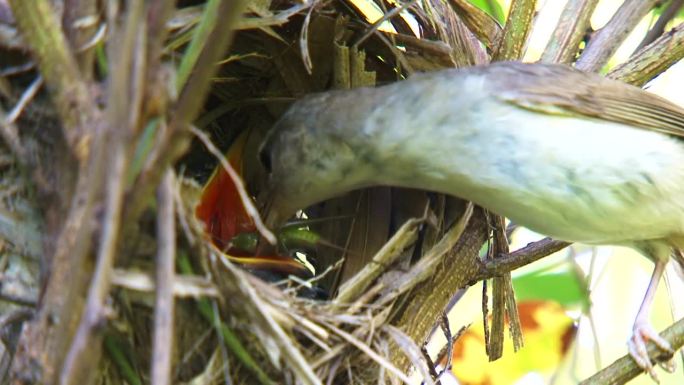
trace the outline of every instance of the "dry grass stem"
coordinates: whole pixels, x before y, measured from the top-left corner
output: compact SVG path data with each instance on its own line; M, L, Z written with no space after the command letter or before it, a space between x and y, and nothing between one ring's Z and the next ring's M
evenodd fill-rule
M168 169L158 189L157 238L158 249L156 260L157 265L155 307L152 361L151 368L151 383L163 385L171 383L171 355L174 350L174 331L173 327L174 315L174 290L175 272L176 234L174 200L175 180L173 171Z

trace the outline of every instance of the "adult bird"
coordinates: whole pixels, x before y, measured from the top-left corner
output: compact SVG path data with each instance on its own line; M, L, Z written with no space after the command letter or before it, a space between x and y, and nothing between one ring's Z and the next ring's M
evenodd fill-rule
M327 92L309 96L293 104L265 139L260 155L269 172L269 223L275 224L311 204L360 188L379 185L419 188L465 198L532 230L562 240L597 245L623 245L637 250L655 263L652 277L634 324L628 350L638 365L656 377L645 346L649 339L661 349L671 352L670 344L656 333L647 319L656 288L674 248L684 248L684 109L662 98L635 87L563 65L504 62L485 66L426 73L382 87Z

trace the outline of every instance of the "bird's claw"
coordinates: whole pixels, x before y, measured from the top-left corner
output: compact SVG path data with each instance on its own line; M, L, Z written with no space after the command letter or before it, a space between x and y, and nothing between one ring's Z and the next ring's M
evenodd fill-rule
M669 342L664 339L648 324L636 324L633 330L633 334L628 344L630 354L640 368L646 371L655 382L660 383L648 353L646 342L650 340L660 349L665 352L671 354L675 354ZM674 370L674 362L670 360L660 365L666 370L670 372Z
M674 358L663 361L658 363L661 368L669 373L674 373L676 369L676 366Z

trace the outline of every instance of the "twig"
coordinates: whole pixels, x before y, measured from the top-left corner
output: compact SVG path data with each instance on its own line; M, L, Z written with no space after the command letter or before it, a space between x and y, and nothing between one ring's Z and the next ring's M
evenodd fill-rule
M309 50L309 38L308 36L311 19L311 17L316 7L312 6L308 10L305 17L301 27L300 36L298 40L300 49L300 56L305 69L310 76L313 70L313 65Z
M559 63L570 64L575 58L581 41L587 29L590 25L590 19L599 0L569 0L564 8L557 25L541 57L541 62L554 63Z
M5 119L5 124L14 124L26 107L36 94L44 82L40 74L22 94L19 100L16 104L8 114Z
M637 376L644 371L639 367L631 356L626 355L582 382L581 385L611 385L624 384ZM669 342L675 351L684 346L684 319L682 319L666 329L660 334L665 340ZM647 346L649 357L658 362L663 362L673 357L672 356L658 348L650 341Z
M592 36L584 51L577 62L576 67L581 70L589 72L597 72L604 66L617 50L620 45L627 37L640 20L654 7L658 0L626 0L620 7L606 25Z
M449 320L446 312L442 314L441 324L440 324L445 337L447 342L446 345L446 350L444 354L445 363L443 368L438 375L438 380L447 372L451 370L452 361L453 357L453 346L456 339L465 331L465 327L463 327L458 331L456 335L452 335L449 323ZM443 356L442 355L440 350L440 354L437 355L438 359Z
M635 50L635 53L653 42L663 34L666 26L677 14L684 4L684 0L672 0L669 4L667 8L663 11L658 19L651 29L648 32L639 45Z
M446 362L444 367L438 375L438 378L442 376L445 372L449 370L451 365L453 350L453 342L448 317L446 312L444 312L441 317L440 327L444 335L447 342Z
M230 374L230 363L228 355L228 351L225 338L223 338L222 326L222 322L220 318L220 312L216 301L212 299L211 304L213 312L213 324L216 332L220 350L224 364L222 367L222 371L224 379L224 383L227 385L233 385Z
M222 297L214 284L203 277L192 275L175 275L173 282L173 294L175 298L191 298L198 299L206 297ZM152 293L156 291L155 278L144 272L131 271L119 269L113 269L112 276L112 285L131 290L147 293Z
M93 124L96 112L94 98L83 80L75 59L71 53L66 40L51 4L45 0L26 1L22 0L9 0L13 13L23 37L30 46L37 61L41 73L49 89L54 95L53 99L61 118L61 122L68 142L79 158L84 159L88 148L86 144L90 137L82 134L84 129Z
M22 306L31 307L36 307L38 303L37 298L10 293L0 290L0 301L7 302Z
M163 385L171 383L171 356L174 349L173 337L174 307L174 296L173 291L176 236L175 225L174 192L175 187L173 170L168 169L158 189L157 240L158 247L156 261L156 292L152 359L151 360L151 383Z
M0 69L0 77L5 77L12 76L27 72L35 68L36 65L33 61L29 61L25 63L13 66L7 67Z
M9 122L4 112L0 110L0 135L5 143L21 163L25 163L27 160L27 153L25 148L21 143L18 129L15 124Z
M515 60L519 60L523 55L526 41L533 24L532 22L535 14L536 0L513 0L511 4L509 14L501 37L497 44L494 56L494 60L498 61Z
M96 329L103 322L106 312L105 302L108 295L111 282L111 275L115 257L120 225L120 216L123 199L124 180L126 161L123 143L121 143L112 150L111 166L108 171L105 212L96 265L81 321L71 347L68 351L60 378L61 384L74 384L79 376L93 369L81 365L93 365L98 362L91 356L86 358L84 354L98 344L99 340L93 340ZM94 348L99 351L99 346Z
M560 250L570 245L569 242L554 240L550 238L545 238L537 242L531 243L524 247L499 258L487 261L482 264L480 273L473 281L475 282L480 280L489 278L512 271L542 258Z
M71 346L67 353L60 377L60 383L65 385L77 383L87 380L97 364L101 349L102 328L98 328L105 320L107 311L105 303L108 297L121 226L121 219L127 172L129 162L126 145L136 121L131 117L138 115L140 98L134 97L138 85L135 81L137 77L134 54L138 48L144 28L143 3L137 3L129 8L122 34L118 37L119 45L117 52L116 71L112 73L107 116L109 121L104 133L109 151L101 156L107 158L104 212L95 268L88 291L84 310Z
M428 370L430 375L435 382L435 385L441 385L441 382L439 380L439 375L436 370L436 365L431 358L429 353L425 345L420 348L421 352L425 361L426 361Z
M384 13L382 17L373 23L365 32L352 46L357 47L365 41L369 37L376 32L383 23L398 15L407 8L411 7L417 3L417 0L411 0L405 3L400 3L399 5L388 12Z
M608 77L620 80L637 86L641 86L649 81L683 58L684 56L684 22L663 35L651 44L647 46L630 58L630 60L616 67L607 74Z
M230 177L237 190L244 208L246 212L254 222L258 232L267 240L272 244L276 244L277 240L275 236L265 225L258 211L247 192L242 179L219 150L212 142L208 135L192 126L190 126L190 130L219 161L221 165Z

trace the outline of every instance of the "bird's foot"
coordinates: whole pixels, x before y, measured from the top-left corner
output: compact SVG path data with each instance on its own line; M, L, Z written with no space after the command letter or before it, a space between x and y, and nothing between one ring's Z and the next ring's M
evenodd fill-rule
M650 340L661 350L670 354L675 354L669 342L662 338L652 327L648 322L637 322L634 326L632 336L628 343L629 352L639 367L648 373L655 382L659 382L658 378L648 353L646 342ZM670 372L674 370L674 362L670 360L660 365L666 370Z

